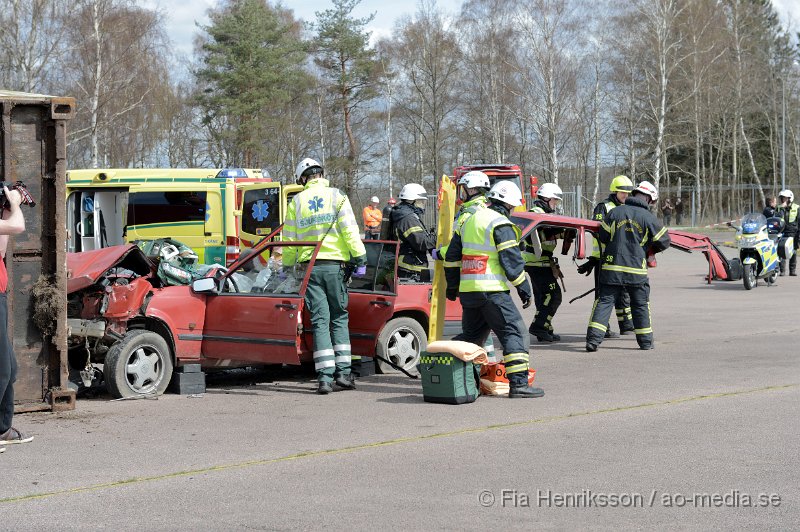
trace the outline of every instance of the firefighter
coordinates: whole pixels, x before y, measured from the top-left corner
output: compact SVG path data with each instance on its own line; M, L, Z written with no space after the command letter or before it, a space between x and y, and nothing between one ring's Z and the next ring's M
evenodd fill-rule
M610 186L610 194L606 200L597 204L593 212L593 219L601 221L617 206L624 204L634 187L632 182L627 176L621 175L613 179ZM629 295L623 291L615 302L615 312L621 336L634 331L632 319L630 299ZM596 255L589 259L589 261L578 268L578 272L587 275L594 269L595 290L598 290L600 271L595 267L599 264L600 250L598 249ZM617 335L608 326L605 337L612 338Z
M648 350L654 347L649 306L649 285L647 273L647 257L670 247L670 240L667 230L649 210L649 206L657 202L658 194L654 186L643 180L623 205L614 208L602 222L598 237L604 247L601 259L598 290L587 331L586 351L595 352L605 336L612 307L621 292L629 293L636 338L640 349Z
M428 263L428 256L435 247L435 236L428 231L424 224L423 217L427 200L427 194L423 186L419 184L411 183L404 186L399 195L401 202L391 212L391 224L394 234L394 238L400 242L398 269L398 277L406 279L411 279L420 282L428 282L432 279Z
M488 176L484 172L478 171L470 171L463 175L457 183L457 189L458 199L462 202L456 215L453 228L454 232L460 227L469 214L474 213L478 208L485 207L487 202L486 194L490 188L490 181ZM432 257L437 260L443 260L447 250L447 246L442 246L442 248L432 252Z
M307 284L305 303L309 310L314 344L313 358L318 379L318 393L324 395L331 392L333 383L344 389L355 389L351 373L351 350L348 326L348 298L345 280L348 263L355 267L354 276L363 276L366 272L366 250L360 238L359 228L348 198L325 179L322 166L316 160L305 158L297 167L295 174L296 182L306 187L292 199L288 206L283 229L283 240L322 242ZM283 267L306 264L312 259L313 248L287 246L283 254Z
M557 260L553 255L557 242L557 238L562 234L561 230L539 230L539 237L541 241L541 255L537 258L530 238L526 239L523 255L525 262L525 270L531 278L536 309L535 317L529 328L529 333L541 342L549 342L560 341L560 336L554 332L552 321L562 301L562 293L558 283L560 273ZM553 183L545 183L538 189L536 198L530 212L549 214L554 213L556 208L562 197L562 191L559 186Z
M532 296L531 286L525 276L524 263L518 246L519 231L508 218L511 209L522 204L522 197L519 188L509 181L499 181L489 190L489 206L480 205L456 230L445 255L446 296L450 301L460 297L462 308L462 333L455 338L480 345L484 343L490 332L495 332L503 348L505 369L510 383L509 398L532 398L544 396L544 390L528 386L528 349L525 343L524 322L509 293L508 282L516 288L525 309L530 305Z
M486 195L490 187L490 181L488 175L480 171L470 171L463 175L457 182L458 199L462 202L454 220L454 233L470 215L475 213L480 208L485 208L487 203ZM496 363L493 340L490 334L483 345L490 363ZM448 246L446 245L432 251L432 257L437 260L443 260Z
M373 196L370 201L372 202L363 209L363 218L365 235L364 240L378 240L380 236L382 217L382 213L378 206L380 202L378 196Z
M775 212L775 216L782 218L785 223L784 234L785 236L794 238L794 246L795 252L789 262L789 276L797 276L797 251L800 244L800 222L798 219L798 205L793 203L793 191L786 189L779 192L779 199L780 205ZM786 269L786 260L781 258L780 265L780 276L785 275Z

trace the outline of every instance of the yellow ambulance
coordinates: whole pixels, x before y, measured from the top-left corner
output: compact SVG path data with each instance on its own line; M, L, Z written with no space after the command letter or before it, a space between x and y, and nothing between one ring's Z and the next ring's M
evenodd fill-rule
M68 252L86 251L135 241L171 237L193 248L201 263L230 265L242 249L250 247L279 226L283 219L288 199L303 189L298 185L282 185L258 170L240 169L82 169L67 171L67 198Z

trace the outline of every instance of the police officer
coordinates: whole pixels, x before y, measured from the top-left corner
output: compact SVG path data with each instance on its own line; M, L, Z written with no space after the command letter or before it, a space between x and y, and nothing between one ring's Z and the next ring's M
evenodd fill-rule
M610 186L610 194L606 200L597 204L593 212L593 220L602 221L616 207L624 204L629 195L634 189L633 183L627 176L621 175L613 179ZM615 301L615 311L620 332L623 335L633 332L634 328L632 320L630 297L624 290ZM599 270L595 268L599 263L599 248L595 257L590 258L588 262L577 269L579 273L589 274L594 268L595 289L599 288ZM606 332L605 337L612 338L616 336L609 327Z
M313 358L318 378L318 394L331 393L333 381L343 389L354 389L355 385L351 375L351 350L348 325L348 297L345 282L346 262L356 265L354 275L363 276L366 271L366 250L360 238L359 228L348 198L337 189L329 186L329 181L324 178L322 166L316 160L305 158L297 167L295 174L296 182L306 188L293 198L288 206L283 229L283 240L288 241L301 241L322 242L314 266L311 272L305 296L305 303L309 310L314 344ZM284 267L307 263L312 259L313 249L287 246L283 255Z
M431 280L430 269L428 265L428 255L435 247L436 242L435 238L424 225L423 217L427 199L427 194L423 186L419 184L411 183L404 186L399 195L401 202L391 211L391 225L395 237L400 243L398 269L398 277L408 279L414 279L420 282L427 282Z
M525 270L530 277L533 287L534 300L536 307L535 317L529 328L529 333L541 342L552 342L561 340L560 336L554 332L552 321L562 301L562 295L555 272L559 271L557 260L553 255L561 231L545 230L538 231L541 242L541 255L537 257L530 238L526 239L523 255L525 262ZM538 189L536 198L530 212L549 214L554 213L556 208L562 197L562 191L559 186L553 183L545 183Z
M527 385L529 349L525 344L523 320L509 293L508 282L516 288L525 309L530 305L532 294L531 287L525 276L524 264L518 245L519 231L507 217L512 208L521 205L522 197L519 188L509 181L499 181L488 191L489 205L476 208L456 230L445 255L446 294L449 301L460 297L462 308L462 333L455 338L482 345L491 331L495 333L503 347L505 368L510 384L509 398L532 398L544 396L544 390Z
M797 276L797 251L800 244L800 224L798 218L798 205L793 203L793 191L786 189L779 193L780 206L776 209L775 216L782 218L785 222L784 235L790 237L794 237L794 245L795 253L789 261L789 276ZM780 263L780 275L785 275L786 267L786 261L782 259Z
M599 286L586 336L586 351L595 352L605 336L612 307L621 292L627 292L630 296L632 315L637 342L641 350L648 350L654 348L649 307L649 285L647 273L647 257L668 248L671 242L666 229L649 210L649 206L657 201L658 193L654 186L643 180L623 205L614 208L602 222L598 237L604 248L601 258Z

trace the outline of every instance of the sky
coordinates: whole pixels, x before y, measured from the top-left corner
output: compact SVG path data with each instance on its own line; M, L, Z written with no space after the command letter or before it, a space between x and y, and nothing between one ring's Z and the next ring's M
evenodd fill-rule
M150 8L158 8L167 18L165 25L179 55L189 58L193 51L193 37L198 31L196 23L203 25L208 23L206 11L217 4L217 0L142 0L143 5ZM405 15L413 15L418 6L418 2L407 0L402 1L392 0L362 0L353 13L354 17L362 18L374 13L375 17L367 29L371 31L373 40L390 34L396 20ZM282 0L281 5L294 11L295 16L308 22L316 19L315 12L329 9L332 5L331 0ZM800 27L800 0L771 0L786 24L790 23L796 32ZM457 14L462 4L462 0L437 0L437 6L446 13Z
M217 4L217 0L143 0L142 5L151 8L158 8L168 18L165 25L178 53L187 57L192 56L194 35L198 32L195 22L205 25L209 22L205 11ZM411 15L416 11L417 1L362 0L352 13L356 18L363 18L375 13L374 21L366 27L372 34L373 39L389 35L397 19L404 15ZM308 22L316 20L315 12L332 8L331 0L284 0L280 3L286 8L293 10L296 17ZM456 14L460 9L463 0L437 0L437 6L446 13ZM790 2L797 0L786 0Z

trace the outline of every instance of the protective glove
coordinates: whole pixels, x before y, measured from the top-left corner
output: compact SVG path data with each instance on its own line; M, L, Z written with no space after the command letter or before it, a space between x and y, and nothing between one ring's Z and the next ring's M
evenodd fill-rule
M284 270L280 270L278 273L278 277L279 281L283 281L286 280L287 276L287 274Z
M458 288L447 288L446 293L446 298L451 301L456 301L458 296Z
M530 306L532 298L532 292L530 283L526 279L523 283L517 286L517 292L519 296L522 303L523 308L527 308Z
M362 277L366 275L366 265L360 265L362 266L357 266L353 273L354 277Z
M577 267L577 271L579 274L583 274L587 276L590 274L597 265L597 261L598 262L596 258L590 258L583 264Z
M443 258L438 249L435 248L430 250L430 253L433 260L443 260Z

